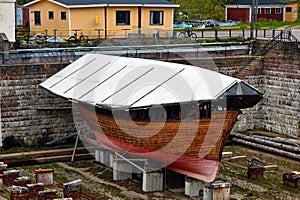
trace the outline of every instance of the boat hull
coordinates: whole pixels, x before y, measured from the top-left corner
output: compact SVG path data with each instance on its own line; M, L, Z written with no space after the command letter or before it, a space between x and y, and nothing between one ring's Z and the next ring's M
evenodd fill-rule
M94 135L93 139L87 137L87 142L112 151L124 153L125 152L132 156L140 158L146 158L154 161L160 163L159 167L165 167L169 169L206 182L211 182L215 180L220 166L221 155L223 150L224 145L236 121L238 115L238 111L211 111L211 119L199 119L164 121L165 122L151 121L130 121L120 118L103 114L97 111L93 106L86 104L76 104L78 109Z

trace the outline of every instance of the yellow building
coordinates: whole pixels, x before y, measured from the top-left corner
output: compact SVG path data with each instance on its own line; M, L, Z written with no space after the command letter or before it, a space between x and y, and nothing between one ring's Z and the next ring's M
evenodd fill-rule
M138 0L136 1L128 0L54 0L36 0L24 5L29 8L30 16L30 29L32 34L39 33L45 33L49 35L56 35L64 38L72 36L77 30L77 35L82 34L87 35L90 37L108 37L113 36L117 37L119 34L128 35L129 32L136 30L146 31L147 30L172 30L173 24L174 8L180 6L164 0Z
M297 20L298 18L298 2L296 1L294 2L287 3L285 10L285 21L289 22L293 22Z

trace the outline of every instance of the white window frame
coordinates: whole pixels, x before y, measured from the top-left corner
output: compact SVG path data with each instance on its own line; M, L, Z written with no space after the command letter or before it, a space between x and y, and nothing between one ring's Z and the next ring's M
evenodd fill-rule
M282 11L281 7L276 7L275 10L275 14L281 14L282 12ZM278 11L279 8L279 13Z
M272 9L270 7L266 7L265 10L265 14L271 14L272 13ZM270 12L267 12L268 9Z
M261 14L261 7L258 7L257 10L257 14Z
M163 25L164 23L164 11L160 10L151 10L150 13L150 25ZM158 23L154 23L154 13L159 13L159 21Z

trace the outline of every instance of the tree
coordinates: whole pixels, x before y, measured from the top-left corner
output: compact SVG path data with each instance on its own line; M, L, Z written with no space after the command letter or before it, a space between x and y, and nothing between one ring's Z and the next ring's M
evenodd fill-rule
M28 3L34 0L17 0L17 4L19 5L23 5Z
M191 18L196 15L200 15L202 19L215 19L221 21L225 20L225 9L224 5L233 0L172 0L173 3L180 4L180 8L176 9L175 12L175 18L177 18L176 13L177 15L180 11L181 12L186 14Z

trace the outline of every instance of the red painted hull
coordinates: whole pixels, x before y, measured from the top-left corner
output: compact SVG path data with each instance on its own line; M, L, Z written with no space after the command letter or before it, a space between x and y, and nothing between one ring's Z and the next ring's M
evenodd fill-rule
M180 156L178 159L177 155L161 152L155 151L149 155L148 150L129 144L119 141L114 138L109 137L94 130L93 133L97 136L97 140L93 140L88 137L86 141L91 144L110 150L117 152L128 152L131 156L139 158L144 158L156 161L161 163L161 166L165 166L166 163L172 163L166 166L170 170L207 182L211 182L215 180L220 166L220 162L206 159L202 158L193 158L185 156Z
M80 112L90 128L95 137L94 139L88 138L87 142L106 149L124 154L128 154L133 157L150 159L160 164L161 168L165 167L176 172L207 182L211 182L215 180L219 170L222 151L229 134L235 124L238 113L235 111L212 112L210 120L194 120L193 123L197 122L197 129L192 125L190 121L166 121L160 131L150 137L147 137L150 133L144 132L145 137L136 137L126 133L130 131L136 131L136 129L131 129L129 121L122 120L117 123L113 117L97 113L94 108L87 105L77 105ZM182 130L178 131L178 125L183 126ZM153 122L152 124L159 126L159 122ZM178 133L173 133L175 129Z

